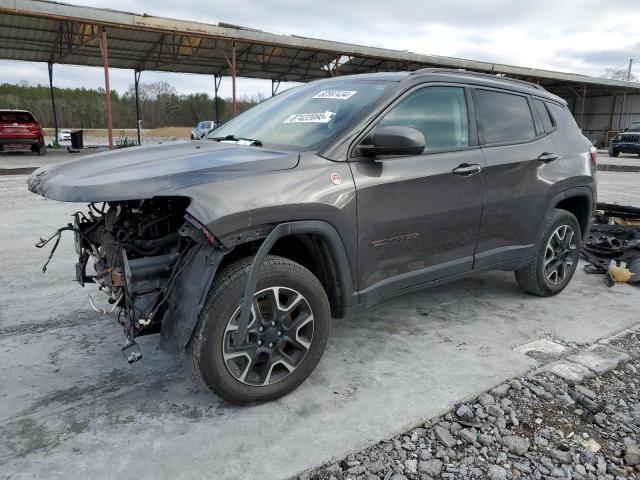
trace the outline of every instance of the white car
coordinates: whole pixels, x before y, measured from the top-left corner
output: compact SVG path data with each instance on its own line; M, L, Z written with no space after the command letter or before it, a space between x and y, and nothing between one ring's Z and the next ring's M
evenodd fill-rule
M199 140L203 138L210 131L217 127L217 124L213 121L200 121L191 132L191 139L194 140L194 139Z
M71 130L60 130L58 134L58 141L66 141L71 139Z

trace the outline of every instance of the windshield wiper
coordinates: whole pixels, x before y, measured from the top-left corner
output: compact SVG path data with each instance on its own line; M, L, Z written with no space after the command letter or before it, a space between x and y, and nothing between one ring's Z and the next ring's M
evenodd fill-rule
M211 137L210 139L220 142L223 141L233 141L239 144L241 143L243 144L246 142L247 145L261 146L263 145L261 140L242 137L236 137L233 135L228 135L223 137Z

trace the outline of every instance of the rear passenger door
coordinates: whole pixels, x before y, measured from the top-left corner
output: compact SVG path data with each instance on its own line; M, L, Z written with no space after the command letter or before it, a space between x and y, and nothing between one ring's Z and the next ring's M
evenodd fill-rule
M480 141L486 162L485 175L486 181L482 219L475 256L474 269L485 267L525 257L534 254L538 231L546 210L551 182L545 180L543 170L545 163L554 159L555 147L551 138L544 130L541 119L530 96L516 92L476 87L473 93Z

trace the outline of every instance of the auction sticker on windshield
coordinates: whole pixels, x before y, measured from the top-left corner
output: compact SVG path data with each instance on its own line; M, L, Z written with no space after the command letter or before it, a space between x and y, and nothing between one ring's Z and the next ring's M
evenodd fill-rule
M328 123L332 118L335 114L335 112L325 111L326 112L312 113L308 113L292 114L282 122L284 123Z
M314 99L334 99L345 100L351 97L357 93L357 91L341 90L322 90L312 97Z

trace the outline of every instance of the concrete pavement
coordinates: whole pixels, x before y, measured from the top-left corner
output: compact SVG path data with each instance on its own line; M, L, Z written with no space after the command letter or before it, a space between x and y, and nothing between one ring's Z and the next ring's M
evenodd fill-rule
M71 237L65 237L45 276L39 271L48 253L32 247L36 240L67 221L78 206L57 203L27 193L24 176L0 177L0 266L0 478L178 478L271 479L284 478L371 443L434 416L462 400L538 365L534 359L512 349L535 338L555 337L566 343L589 343L638 323L639 289L625 284L608 289L600 276L586 276L580 268L570 286L559 296L543 300L520 292L510 272L492 272L403 297L358 316L335 322L327 350L315 373L299 389L277 402L245 408L224 404L196 382L185 359L157 352L155 336L141 338L144 360L129 367L120 356L123 334L113 316L99 318L87 305L86 292L73 281L74 250ZM600 196L603 201L640 204L640 174L599 172Z

